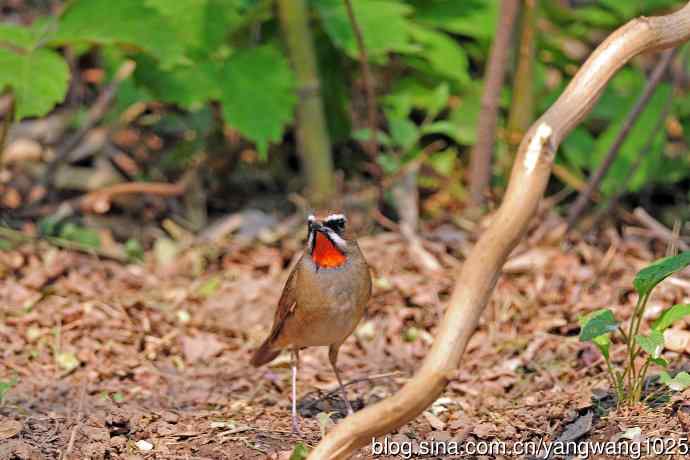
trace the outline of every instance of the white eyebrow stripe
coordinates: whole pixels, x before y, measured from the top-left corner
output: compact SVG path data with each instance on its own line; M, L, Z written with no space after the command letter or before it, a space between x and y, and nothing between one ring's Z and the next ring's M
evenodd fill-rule
M316 220L315 216L312 214L311 213L308 217L308 221L312 221Z
M344 214L329 214L324 220L324 221L339 220L347 220Z

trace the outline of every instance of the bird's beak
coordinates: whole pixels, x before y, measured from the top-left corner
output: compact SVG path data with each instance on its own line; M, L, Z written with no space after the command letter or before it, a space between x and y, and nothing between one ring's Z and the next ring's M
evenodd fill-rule
M309 229L311 232L316 231L321 231L322 229L322 225L319 223L314 221L309 223Z

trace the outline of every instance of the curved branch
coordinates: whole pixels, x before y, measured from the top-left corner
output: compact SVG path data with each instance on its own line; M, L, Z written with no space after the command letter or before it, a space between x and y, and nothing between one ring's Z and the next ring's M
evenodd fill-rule
M458 366L468 341L474 331L499 275L500 270L507 257L523 235L547 184L557 147L564 138L592 108L605 85L619 68L636 55L646 51L672 47L690 38L690 2L680 10L667 16L634 19L610 35L593 53L575 76L558 100L532 126L521 143L504 200L487 231L483 233L462 268L444 317L439 326L433 346L415 376L394 395L343 420L320 443L310 455L309 459L325 459L344 458L355 449L370 442L373 437L385 434L413 419L438 398Z

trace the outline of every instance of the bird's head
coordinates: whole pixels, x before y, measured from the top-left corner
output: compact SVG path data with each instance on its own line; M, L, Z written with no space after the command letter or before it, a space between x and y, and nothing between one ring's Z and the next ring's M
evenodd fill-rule
M308 231L307 250L314 263L320 268L336 268L344 264L347 260L349 250L348 243L345 235L347 220L343 214L329 214L322 219L310 214L308 218Z

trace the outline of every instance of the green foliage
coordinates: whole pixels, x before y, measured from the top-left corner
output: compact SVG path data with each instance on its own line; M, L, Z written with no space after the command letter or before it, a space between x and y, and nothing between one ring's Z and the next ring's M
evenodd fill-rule
M139 101L162 101L192 112L218 106L224 123L235 129L265 157L270 143L281 141L284 130L293 122L298 95L293 74L285 53L271 0L72 0L58 17L37 19L31 27L0 24L0 91L9 88L17 97L16 118L44 115L64 99L69 84L69 69L59 50L66 45L79 55L96 49L110 77L125 59L135 59L138 65L132 80L121 83L115 112ZM353 6L377 83L378 102L385 110L386 132L375 133L384 147L380 163L392 172L421 153L430 141L441 139L451 144L442 157L434 154L434 171L452 172L452 154L464 155L476 140L476 127L483 85L482 76L499 11L500 0L353 0ZM540 55L535 66L535 90L537 111L543 111L562 91L572 70L581 64L581 58L567 52L572 44L591 50L601 36L638 14L650 15L677 7L677 0L648 0L637 2L605 0L567 9L556 2L542 2L540 19L549 23L550 33L539 36ZM358 43L343 0L309 0L329 131L333 140L364 139L365 131L353 132L350 123L351 112L362 110L350 98L360 73ZM625 181L632 192L649 183L670 183L690 176L690 159L685 155L671 156L665 152L670 144L663 129L652 139L651 150L629 181L630 170L657 123L671 93L670 85L662 83L628 136L602 186L603 195L614 193ZM646 80L645 69L631 64L620 71L605 90L593 113L564 142L560 159L580 177L597 167L613 142L627 113ZM685 98L674 98L672 110L690 141L690 105ZM501 97L502 109L508 108L511 94L507 83ZM547 76L557 74L563 81L547 88ZM207 132L198 133L202 143ZM205 150L203 145L195 145L197 151ZM504 141L498 138L500 153Z
M690 387L690 375L686 372L680 372L673 377L671 377L669 373L664 370L660 375L660 381L666 385L672 390L677 391L682 391L689 387Z
M663 334L657 331L652 330L648 336L641 335L639 334L635 336L636 342L640 345L641 349L648 353L651 357L655 359L659 358L664 346L664 338Z
M309 451L308 447L302 442L298 442L293 449L289 460L304 460L308 457Z
M143 0L119 0L115 2L108 0L79 0L71 3L60 19L59 26L52 39L53 43L62 44L84 42L101 45L117 44L133 46L146 52L159 59L163 67L169 68L184 59L183 48L179 46L178 36L167 19ZM188 25L181 21L183 30Z
M125 254L128 261L135 262L140 262L144 260L144 250L141 244L138 240L130 238L126 242L124 246Z
M690 251L673 256L661 259L638 272L633 282L635 289L640 296L647 296L656 285L674 273L681 270L690 265Z
M284 125L291 120L296 98L294 87L294 77L285 58L275 47L268 45L257 49L241 51L234 55L226 62L222 72L224 82L220 98L223 104L223 114L228 122L248 137L256 141L259 152L266 154L268 141L276 141L280 139Z
M685 317L690 316L690 304L677 304L670 308L663 311L659 318L652 324L652 329L655 331L662 332L672 325L674 323Z
M580 341L590 341L595 338L617 329L618 325L611 310L605 309L594 312L581 320L583 324L580 334Z
M4 405L4 399L6 395L18 382L17 376L14 376L8 380L0 380L0 406Z
M39 42L41 38L34 29L16 26L0 24L0 72L0 91L7 87L14 93L16 100L16 119L32 116L43 115L64 98L68 87L69 73L68 65L60 55L54 51L40 47Z
M362 33L364 43L369 57L378 62L386 62L388 52L405 52L414 50L408 33L409 17L413 10L409 5L397 0L353 0L353 9ZM344 2L340 0L315 0L311 2L317 10L325 31L336 46L342 49L352 58L357 59L359 54L356 38L351 25Z
M627 334L622 331L610 310L604 309L593 312L579 319L581 328L580 341L592 341L601 352L606 362L610 381L616 393L619 404L625 401L630 404L638 402L641 398L647 370L652 363L664 369L668 367L667 361L660 357L664 347L664 331L674 323L690 315L690 304L680 304L666 309L653 324L648 335L639 334L640 326L651 292L655 286L672 274L690 265L690 251L678 255L661 259L639 271L634 280L634 286L639 295L638 301L631 317ZM619 329L627 349L625 369L622 373L614 369L610 360L609 350L611 341L611 333ZM678 391L690 386L690 375L683 372L672 378L664 370L661 374L661 382L667 385L670 389ZM646 356L645 364L639 369L636 368L635 359L640 352L644 352Z

